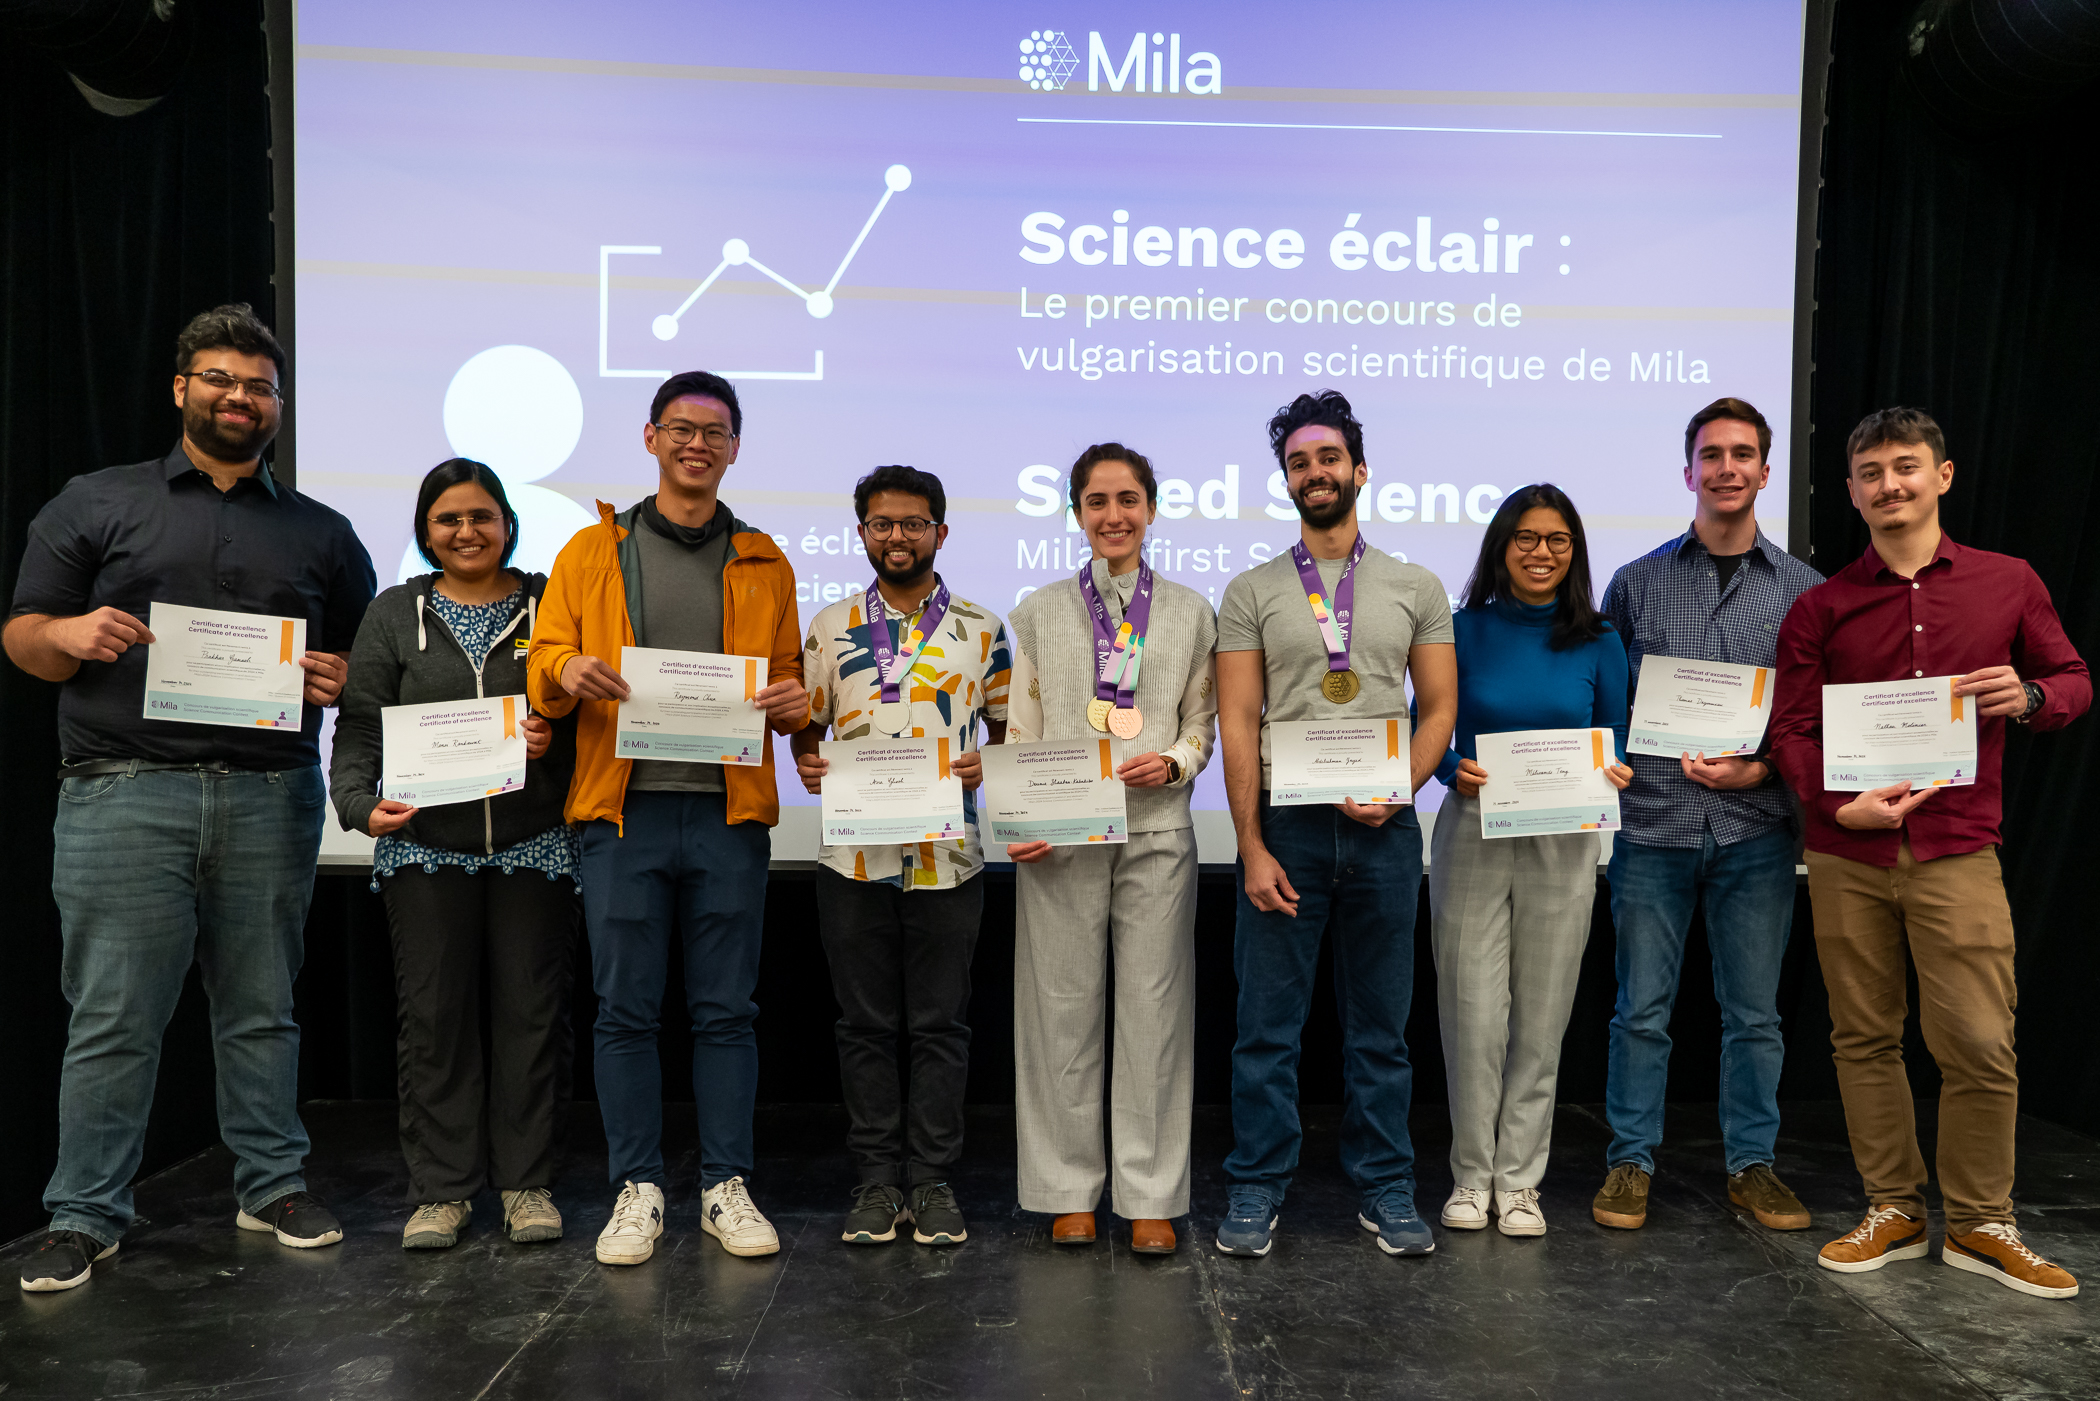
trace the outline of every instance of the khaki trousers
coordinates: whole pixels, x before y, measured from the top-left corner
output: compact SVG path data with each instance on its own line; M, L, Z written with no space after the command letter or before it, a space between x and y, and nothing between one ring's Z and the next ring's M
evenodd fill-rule
M1995 848L1919 863L1906 839L1892 870L1812 851L1806 854L1816 941L1832 1014L1834 1056L1853 1152L1870 1205L1894 1207L1922 1220L1926 1169L1916 1136L1912 1096L1905 1073L1902 1038L1907 1009L1905 953L1917 969L1923 1037L1942 1074L1936 1168L1949 1232L1964 1233L1988 1222L2011 1222L2018 1084L2014 1040L2014 933Z

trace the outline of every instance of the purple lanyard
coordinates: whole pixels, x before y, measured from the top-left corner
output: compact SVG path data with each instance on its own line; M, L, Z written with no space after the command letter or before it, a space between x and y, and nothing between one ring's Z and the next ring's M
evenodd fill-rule
M1315 562L1301 541L1293 544L1292 553L1308 602L1329 654L1329 670L1336 672L1349 670L1349 638L1353 601L1353 572L1367 550L1367 539L1360 535L1334 588L1331 611L1323 597L1324 585Z
M1092 578L1092 561L1080 569L1077 577L1090 611L1096 655L1096 698L1124 709L1131 708L1137 676L1136 658L1143 646L1152 598L1153 573L1141 558L1133 596L1121 627L1112 626L1106 603Z
M904 641L901 653L892 640L884 604L877 582L871 582L866 591L865 605L870 627L870 647L877 666L882 702L886 704L899 702L901 681L910 671L920 651L942 621L950 601L949 589L936 573L935 588L922 607L918 624Z

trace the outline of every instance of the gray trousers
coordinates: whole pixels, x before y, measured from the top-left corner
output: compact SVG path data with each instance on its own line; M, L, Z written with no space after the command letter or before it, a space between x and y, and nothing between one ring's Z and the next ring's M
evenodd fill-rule
M1058 1214L1095 1210L1106 1181L1114 1213L1130 1219L1168 1219L1187 1214L1190 1190L1190 1121L1193 1096L1194 927L1197 868L1194 832L1182 830L1132 835L1124 845L1059 846L1042 863L1018 866L1015 960L1015 1043L1020 1205L1027 1210ZM1110 1084L1104 1085L1103 1068L1111 958L1114 984L1114 1056ZM1106 1137L1103 1099L1110 1100Z
M1429 876L1433 944L1453 1135L1450 1161L1455 1186L1510 1192L1538 1186L1546 1170L1560 1052L1591 922L1599 849L1595 833L1482 839L1478 801L1452 793L1436 816Z

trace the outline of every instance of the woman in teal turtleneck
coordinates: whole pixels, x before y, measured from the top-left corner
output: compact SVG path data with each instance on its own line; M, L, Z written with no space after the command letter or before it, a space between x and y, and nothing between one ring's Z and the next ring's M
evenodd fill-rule
M1572 502L1554 485L1522 487L1504 500L1488 528L1455 625L1460 691L1454 745L1437 774L1452 789L1434 824L1429 880L1442 1038L1449 1082L1454 1189L1441 1214L1446 1227L1483 1229L1492 1212L1505 1235L1540 1235L1546 1228L1536 1189L1545 1172L1561 1044L1589 931L1599 850L1594 832L1483 839L1477 798L1487 775L1476 760L1476 736L1514 731L1609 727L1617 759L1605 772L1621 790L1633 777L1623 760L1628 708L1625 646L1594 607L1584 531Z

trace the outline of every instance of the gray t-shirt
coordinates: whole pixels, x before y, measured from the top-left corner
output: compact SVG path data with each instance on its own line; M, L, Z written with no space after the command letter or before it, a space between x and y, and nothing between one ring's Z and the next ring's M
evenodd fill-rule
M727 560L729 533L726 529L695 549L663 537L638 518L633 528L642 566L642 616L636 622L637 644L651 648L719 653L722 649L722 573ZM636 760L628 784L629 791L721 792L726 790L719 765L693 762Z
M1262 787L1270 787L1270 722L1406 717L1405 671L1411 646L1455 642L1449 601L1441 581L1425 567L1399 561L1375 548L1368 548L1355 571L1349 660L1361 683L1359 695L1341 706L1326 700L1319 687L1329 665L1326 647L1289 550L1236 576L1227 586L1219 614L1218 652L1262 651L1266 690L1261 742ZM1329 595L1342 574L1346 559L1314 561Z

